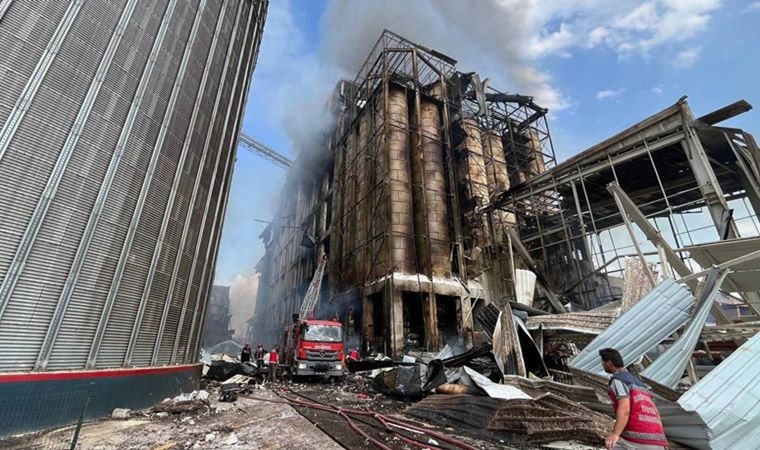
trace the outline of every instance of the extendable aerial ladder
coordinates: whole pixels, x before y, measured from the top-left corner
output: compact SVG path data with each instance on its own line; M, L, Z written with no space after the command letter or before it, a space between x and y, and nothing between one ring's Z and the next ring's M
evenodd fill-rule
M327 255L323 255L321 258L310 284L307 290L300 310L299 317L302 319L309 319L313 318L313 315L318 303L320 294L322 281L327 262Z

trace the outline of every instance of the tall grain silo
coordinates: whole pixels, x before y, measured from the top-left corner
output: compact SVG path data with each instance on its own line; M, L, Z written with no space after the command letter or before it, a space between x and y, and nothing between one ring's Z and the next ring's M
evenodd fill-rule
M197 362L201 326L213 272L241 120L261 39L268 0L92 0L46 1L4 0L0 2L0 256L0 398L9 399L24 395L26 389L66 391L89 386L89 416L99 416L116 406L141 407L197 384L201 366ZM13 411L0 411L0 434L49 423L2 425L11 423L2 416Z

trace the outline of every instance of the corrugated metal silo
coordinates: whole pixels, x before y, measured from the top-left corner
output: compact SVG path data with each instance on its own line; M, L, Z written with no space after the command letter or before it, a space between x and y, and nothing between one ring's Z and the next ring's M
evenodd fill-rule
M0 193L0 372L155 366L196 362L200 330L213 271L242 114L261 38L267 0L127 0L5 1L0 13Z

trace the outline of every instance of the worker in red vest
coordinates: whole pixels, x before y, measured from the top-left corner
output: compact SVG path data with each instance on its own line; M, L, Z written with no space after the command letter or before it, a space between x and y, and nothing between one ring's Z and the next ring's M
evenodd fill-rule
M349 360L357 361L359 359L359 355L357 350L356 348L352 348L349 352L348 359Z
M612 375L609 383L608 394L613 403L616 418L612 432L606 436L605 443L607 449L626 450L660 450L667 449L668 445L661 419L651 394L645 385L636 377L626 370L621 354L616 349L606 348L599 351L604 370Z
M276 346L270 351L269 358L269 365L270 379L273 383L277 381L277 374L279 367L279 358Z

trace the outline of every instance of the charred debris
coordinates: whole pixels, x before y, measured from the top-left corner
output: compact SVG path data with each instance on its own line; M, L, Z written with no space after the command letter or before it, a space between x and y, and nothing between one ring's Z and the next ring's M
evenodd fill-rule
M697 118L685 98L564 162L556 159L545 110L528 96L499 92L477 74L458 72L454 59L385 30L355 79L338 83L329 107L336 120L319 150L301 155L290 172L276 217L261 235L267 250L257 269L261 274L256 312L248 339L279 344L283 328L298 309L322 254L329 260L321 285L319 315L338 317L345 329L346 348L358 348L361 358L348 368L373 377L378 390L403 397L424 398L407 412L421 419L440 420L492 435L519 435L532 442L546 442L567 436L598 445L612 425L597 349L613 346L654 389L669 440L695 448L739 448L743 442L760 442L760 385L754 381L760 376L760 242L757 216L760 209L760 152L750 133L718 124L752 108L742 100Z

